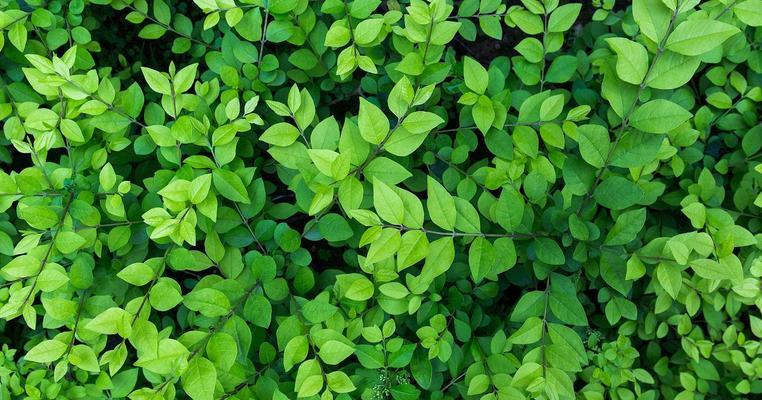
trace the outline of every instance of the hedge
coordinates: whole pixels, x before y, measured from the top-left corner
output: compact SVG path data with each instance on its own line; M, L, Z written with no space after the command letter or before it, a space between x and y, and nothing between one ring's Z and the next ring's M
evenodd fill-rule
M762 396L762 122L762 0L595 0L578 3L555 0L0 0L0 345L0 399L396 399L549 399L750 399Z

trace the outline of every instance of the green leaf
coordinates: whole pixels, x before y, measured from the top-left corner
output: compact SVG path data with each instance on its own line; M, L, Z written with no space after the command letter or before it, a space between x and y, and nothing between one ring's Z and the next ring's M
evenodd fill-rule
M175 74L172 84L173 84L175 93L183 93L190 89L194 82L197 70L198 64L194 63L183 68Z
M588 124L578 127L578 140L581 156L589 164L597 168L601 168L605 165L608 158L611 145L607 129L599 125Z
M538 238L534 240L535 246L535 252L538 259L545 263L553 265L563 265L565 261L565 257L563 252L555 240L548 238Z
M425 262L420 275L424 282L429 282L438 276L443 274L448 271L455 257L455 252L453 240L451 237L443 237L430 243L429 248L429 252L426 257Z
M92 348L86 345L80 344L72 347L68 357L69 362L73 365L83 370L90 372L100 372L100 368L98 363L96 354Z
M492 244L486 239L482 237L477 237L472 243L469 252L469 264L472 278L477 284L483 280L489 273L491 271L496 260L496 253Z
M401 236L399 230L392 228L384 228L379 235L372 243L367 253L366 263L375 263L387 259L395 254L401 245Z
M384 25L384 18L371 18L361 21L355 28L355 43L360 46L367 45L376 40Z
M203 174L192 180L188 188L189 195L189 199L192 203L197 204L202 203L206 199L212 184L212 174Z
M195 357L189 362L187 367L181 378L182 382L182 388L191 399L196 400L208 400L214 398L214 391L217 380L217 373L213 363L204 357Z
M154 271L151 267L144 263L138 262L129 265L117 273L118 277L128 283L135 286L142 286L151 281L154 275Z
M472 109L472 116L476 125L481 132L486 135L495 120L495 112L491 101L487 96L483 95L478 97L476 104L475 103Z
M374 207L381 218L387 222L396 225L401 225L403 220L404 212L403 202L399 195L389 186L380 180L378 179L373 179L373 201Z
M661 99L656 99L648 102L637 108L631 117L630 122L632 126L644 132L653 133L666 133L678 127L691 118L692 114L680 106L670 101Z
M565 4L555 9L550 15L547 25L548 32L564 32L570 29L579 15L582 4L578 3L571 3L569 4Z
M601 205L607 208L615 210L621 210L640 202L644 195L643 191L638 185L627 179L620 176L611 176L602 181L595 190L594 195L595 200Z
M643 34L653 42L660 43L663 37L667 35L673 13L669 8L665 6L661 0L635 0L632 2L633 8L633 18Z
M737 18L747 25L757 27L762 26L762 0L747 0L735 4L733 7L733 12Z
M160 278L150 291L149 300L152 307L160 311L166 311L173 308L183 301L183 297L171 279L167 278Z
M360 278L352 282L352 283L345 293L345 297L357 301L364 301L370 299L373 295L374 291L374 287L373 283L369 280L365 278Z
M732 36L740 32L739 29L732 25L712 19L689 19L677 25L673 32L670 35L666 43L666 49L688 56L697 56L707 52L720 45Z
M529 61L529 62L536 63L540 62L545 55L544 50L542 44L538 39L530 37L524 39L515 47L517 51Z
M309 348L309 342L306 336L296 336L289 341L285 348L283 358L284 367L285 371L289 371L293 366L303 361L307 356Z
M132 315L120 308L116 307L112 307L98 314L98 315L87 323L86 327L88 330L107 335L119 333L128 333L131 323Z
M272 304L261 294L256 293L251 295L246 301L243 310L245 318L254 325L264 328L268 328L270 325L272 317Z
M535 317L529 317L523 322L522 326L508 338L511 343L521 345L532 344L538 342L541 338L544 327L543 321L539 318Z
M470 57L464 57L463 62L463 74L466 87L478 94L484 94L489 82L489 77L486 69L477 61Z
M330 390L337 393L348 393L357 389L347 374L341 371L334 371L326 375L327 383Z
M285 147L294 143L300 134L298 129L294 125L284 122L280 122L269 127L259 138L259 140L272 145Z
M59 218L56 212L49 207L48 207L34 205L23 208L21 217L28 222L32 227L43 230L50 228L59 223Z
M640 85L645 79L649 64L649 59L647 51L643 45L624 38L607 38L606 41L612 49L617 55L616 72L620 79L631 84Z
M321 359L328 365L337 365L353 354L354 348L340 341L334 340L329 340L320 347L320 349L318 353Z
M657 89L667 90L679 88L691 80L701 63L701 58L685 56L672 51L666 50L655 64L647 79L647 86Z
M669 294L672 299L676 299L682 286L682 279L681 270L673 263L660 263L656 269L656 274L659 283L665 291Z
M539 139L535 130L528 126L519 126L514 129L513 138L515 145L521 152L531 158L536 158L539 151Z
M564 94L557 94L549 97L542 102L540 109L540 121L550 121L554 119L560 115L563 109L564 101Z
M438 115L430 112L421 111L417 111L409 114L402 122L402 126L408 131L414 134L428 133L438 125L445 121Z
M607 235L604 243L611 246L628 244L630 242L634 240L645 224L646 218L646 209L641 208L634 210L625 212L618 216L614 225Z
M24 23L15 23L8 31L8 38L11 43L17 49L21 52L25 51L27 41L28 33Z
M318 223L318 228L320 232L327 241L337 242L349 239L353 236L353 232L348 222L340 214L330 213L321 218Z
M17 256L0 269L5 279L14 280L32 276L39 272L42 267L40 260L29 254Z
M60 129L62 134L68 139L72 141L79 142L84 142L85 139L82 133L81 129L77 123L69 119L62 119L60 122Z
M235 339L229 334L221 332L213 333L206 346L207 355L211 361L215 364L215 366L223 370L229 370L234 365L238 352L238 345Z
M467 395L472 396L484 393L489 388L490 382L489 377L485 374L480 374L473 377L470 381L468 385Z
M702 278L713 280L720 280L727 279L736 282L740 282L743 277L743 271L736 268L733 268L736 264L726 262L724 265L717 261L708 259L696 259L689 262L690 266L695 273ZM731 266L731 269L726 267Z
M24 359L28 361L42 363L50 363L59 359L63 356L67 349L67 344L57 340L44 340L33 347L24 355Z
M152 90L160 94L169 95L172 93L172 90L169 79L162 73L153 69L146 67L141 67L144 78Z
M522 196L517 190L510 186L505 186L502 191L496 205L495 212L496 222L508 232L515 232L518 227L521 223L524 215L525 202Z
M588 324L587 318L584 310L579 300L574 296L568 294L555 291L551 291L548 301L550 309L557 318L563 322L571 325L582 326L587 326Z
M78 234L74 232L60 232L56 237L56 248L62 253L67 254L71 253L75 251L84 245L86 241L83 237Z
M194 311L200 312L203 315L209 317L219 317L228 313L231 307L230 303L227 297L224 293L218 290L210 288L201 288L203 289L194 290L184 297L183 304L188 308Z
M448 231L453 231L455 226L456 218L456 211L454 199L450 194L440 183L430 176L427 179L427 208L432 222L438 226Z
M396 185L412 177L412 174L404 167L398 163L386 157L377 157L367 164L363 171L363 173L368 180L372 180L377 179L389 185Z
M250 203L247 191L240 177L231 171L217 168L212 171L212 181L217 191L223 196L229 200L246 204Z
M362 138L368 142L374 144L378 144L382 142L389 132L389 121L383 112L376 106L363 98L360 98L360 105L358 117L358 124Z

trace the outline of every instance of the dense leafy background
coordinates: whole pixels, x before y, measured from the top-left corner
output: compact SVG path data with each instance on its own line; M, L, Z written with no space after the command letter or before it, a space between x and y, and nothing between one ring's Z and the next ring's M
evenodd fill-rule
M570 2L554 0L190 0L0 0L0 117L4 123L0 149L0 399L287 399L650 399L757 398L762 394L761 214L762 156L762 0L658 0Z

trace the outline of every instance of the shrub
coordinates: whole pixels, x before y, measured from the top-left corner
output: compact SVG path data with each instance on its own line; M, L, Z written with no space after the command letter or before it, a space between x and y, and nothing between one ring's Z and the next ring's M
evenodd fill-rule
M88 0L0 0L1 96L0 189L0 398L267 399L628 399L753 398L762 394L761 197L762 0L640 0L614 7L614 0L559 4L559 0L387 0Z

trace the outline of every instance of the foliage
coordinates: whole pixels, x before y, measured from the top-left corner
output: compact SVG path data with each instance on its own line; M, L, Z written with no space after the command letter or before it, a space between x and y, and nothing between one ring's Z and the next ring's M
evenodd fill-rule
M322 0L0 0L0 118L4 122L0 150L0 398L44 399L288 399L605 399L758 398L762 392L761 206L762 166L762 0L640 0L615 6L613 0L576 3L556 0Z

